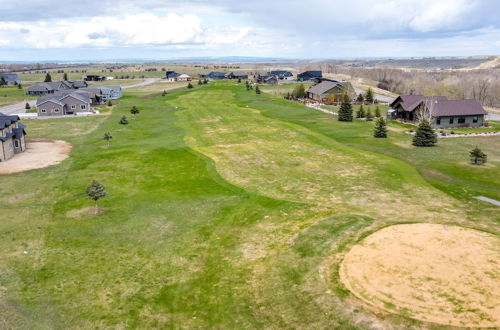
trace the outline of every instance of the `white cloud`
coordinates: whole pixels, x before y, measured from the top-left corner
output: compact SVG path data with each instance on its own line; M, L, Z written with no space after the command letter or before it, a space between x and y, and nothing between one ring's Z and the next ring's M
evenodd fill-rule
M122 17L98 16L85 20L67 19L37 22L33 23L0 22L0 37L7 38L11 37L13 42L19 47L48 48L106 47L113 47L153 45L177 45L184 44L201 45L205 44L218 45L235 43L247 35L250 28L246 27L236 28L213 27L209 28L203 26L201 18L195 15L186 15L168 14L161 16L148 13L126 15Z

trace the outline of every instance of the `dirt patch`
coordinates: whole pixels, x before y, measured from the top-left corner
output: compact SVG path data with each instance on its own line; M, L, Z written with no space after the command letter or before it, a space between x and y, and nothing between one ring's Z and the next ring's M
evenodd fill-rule
M0 163L0 174L10 174L48 167L57 164L68 157L72 147L69 143L62 141L58 141L42 139L32 140L27 142L27 148L25 152L16 155L11 159L5 162Z
M462 227L433 224L406 224L392 226L381 230L369 236L360 244L354 247L345 257L340 269L340 277L345 286L358 298L371 305L389 312L401 314L418 320L454 326L477 327L500 327L500 287L498 283L500 272L498 265L500 258L500 240L495 235Z

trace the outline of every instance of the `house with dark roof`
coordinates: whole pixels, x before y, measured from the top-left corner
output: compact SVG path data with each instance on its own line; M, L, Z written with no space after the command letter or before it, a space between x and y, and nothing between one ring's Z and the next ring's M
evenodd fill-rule
M170 82L175 82L176 80L181 74L174 71L166 71L165 79Z
M85 92L72 92L70 93L62 93L62 95L55 95L48 97L39 98L36 103L38 116L53 116L76 115L82 112L88 112L92 111L91 106L91 100Z
M26 136L25 127L19 120L21 119L16 115L7 115L0 113L0 162L4 162L13 157L16 154L26 151L25 134Z
M432 118L431 125L435 128L477 127L483 126L484 122L484 118L487 113L478 101L472 99L454 100L450 100L443 96L428 97L420 95L401 95L394 100L390 105L393 110L393 118L418 125L419 113L426 112L430 112Z
M218 80L216 79L224 79L226 74L227 73L221 72L206 72L204 73L199 74L200 79L201 78L210 79Z
M297 75L297 80L300 81L313 81L317 79L321 79L322 77L322 71L306 71Z
M348 94L350 98L355 98L355 92L353 87L350 82L330 79L325 79L317 84L310 87L307 92L307 97L314 100L321 102L326 101L324 100L340 101L344 94Z
M3 77L3 79L7 85L16 85L21 84L21 80L19 78L17 74L11 73L0 73L0 79L1 81Z
M28 95L39 95L37 96L44 95L53 94L58 91L67 90L72 90L82 88L84 88L88 86L86 82L82 81L57 81L53 82L38 82L31 86L27 88L26 93Z
M228 79L248 79L248 73L244 72L237 71L233 72L230 72L225 74L225 78Z
M271 71L270 74L275 76L279 79L277 80L292 80L294 79L293 75L290 71L280 70L274 70L276 71Z
M275 85L279 83L278 77L269 73L259 74L261 73L256 73L253 77L253 79L254 83L258 84L262 84Z

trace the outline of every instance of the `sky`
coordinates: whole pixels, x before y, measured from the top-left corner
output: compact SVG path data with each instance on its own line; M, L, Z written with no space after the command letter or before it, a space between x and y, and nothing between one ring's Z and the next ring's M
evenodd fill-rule
M495 55L500 54L500 1L494 0L256 0L249 1L221 0L81 0L77 1L33 0L0 0L0 61L71 61L131 59L164 60L184 58L239 56L252 57L268 57L294 59L326 59L349 58Z

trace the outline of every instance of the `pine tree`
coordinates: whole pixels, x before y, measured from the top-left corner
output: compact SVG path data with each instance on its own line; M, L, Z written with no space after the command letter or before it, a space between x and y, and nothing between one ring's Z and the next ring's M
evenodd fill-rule
M413 144L414 146L423 147L429 147L434 146L437 142L437 136L430 124L427 120L422 120L418 127L416 131L416 133L413 139Z
M22 85L20 82L17 86L18 89L22 89Z
M192 89L193 87L194 86L190 83L188 83L187 87L188 89Z
M380 118L381 116L381 112L379 106L377 105L375 109L375 117Z
M259 86L256 86L255 90L256 94L261 94L261 92Z
M370 103L373 103L374 99L374 97L373 90L370 88L369 87L366 93L365 100Z
M45 77L44 83L45 82L52 82L52 79L50 73L47 73Z
M360 93L357 98L357 102L361 102L360 103L364 102L364 97L362 93Z
M119 124L124 125L128 125L128 121L125 115L123 115L120 120L119 123Z
M470 160L472 164L477 165L481 165L486 163L487 161L487 156L481 149L476 146L471 152L470 150Z
M384 118L381 117L376 120L374 130L374 137L377 138L387 138L387 132L386 123L384 119Z
M208 80L206 78L203 80L203 84L208 84Z
M371 110L371 108L368 108L366 112L366 116L365 116L367 121L371 121L373 120L373 116Z
M241 78L238 78L238 81L236 82L241 83Z
M105 188L102 184L95 180L93 180L93 182L88 186L86 190L87 196L95 202L95 212L96 216L99 213L98 200L106 196L107 194L105 190Z
M7 83L4 77L2 77L4 76L0 77L0 86L2 86L2 87L7 84Z
M202 85L203 83L201 79L199 80L198 81L198 85Z
M365 113L363 105L360 105L360 106L357 112L356 117L359 118L363 118L365 117Z
M338 116L338 120L341 121L347 121L352 122L353 118L353 112L350 99L348 95L346 94L345 94L339 110Z
M110 141L112 138L112 136L110 132L105 132L103 138L107 143L108 148L110 145Z
M26 110L30 110L31 108L30 104L27 102L26 101L25 108Z
M107 105L109 107L111 107L113 105L111 100L108 100Z
M66 81L68 80L68 76L67 73L64 73L63 76L63 80Z
M167 94L166 90L165 90L162 92L162 96L166 96Z

